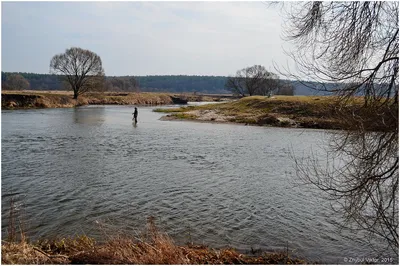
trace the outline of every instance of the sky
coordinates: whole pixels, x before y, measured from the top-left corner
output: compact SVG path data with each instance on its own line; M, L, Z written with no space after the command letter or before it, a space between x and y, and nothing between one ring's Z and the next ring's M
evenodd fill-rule
M204 75L223 76L234 75L237 70L254 65L262 65L268 70L276 73L274 65L291 67L292 63L289 57L285 55L284 50L291 49L291 45L282 39L281 25L282 21L278 8L270 8L263 2L139 2L1 2L1 70L7 72L16 72L49 73L50 59L57 54L64 53L67 48L78 47L92 51L101 57L106 76L181 75Z

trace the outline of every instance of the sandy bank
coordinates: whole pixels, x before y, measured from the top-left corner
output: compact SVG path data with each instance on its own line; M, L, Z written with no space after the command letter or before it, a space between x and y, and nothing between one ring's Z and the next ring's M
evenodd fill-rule
M230 123L261 126L289 127L304 128L329 129L342 129L342 121L335 116L335 102L332 97L294 96L278 96L273 98L259 97L246 97L239 100L229 102L199 106L183 107L171 110L165 109L155 110L162 112L171 113L160 119L164 120L188 120L201 122L224 123Z

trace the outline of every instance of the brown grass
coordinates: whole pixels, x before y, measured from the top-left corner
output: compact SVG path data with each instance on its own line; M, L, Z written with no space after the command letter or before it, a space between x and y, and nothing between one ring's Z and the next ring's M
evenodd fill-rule
M140 237L117 236L109 238L105 243L99 244L92 239L85 236L78 236L74 238L64 238L60 240L46 241L40 241L35 244L28 244L25 240L18 243L2 241L2 254L1 263L4 264L198 264L305 264L305 260L294 259L283 253L271 253L256 257L243 255L231 248L221 249L213 249L206 246L197 246L193 245L181 246L176 245L168 235L161 232L157 229L154 223L154 219L151 216L148 220L147 229Z
M68 91L7 91L2 91L2 109L47 108L66 108L90 104L99 104L103 105L107 104L122 105L133 105L137 104L142 105L153 105L170 104L173 102L171 96L177 96L170 93L149 93L145 92L137 93L120 93L116 92L92 93L87 93L79 96L77 100L73 99L73 94Z
M227 122L240 123L254 125L266 125L284 127L299 127L310 128L339 129L343 127L343 122L335 116L338 98L331 96L277 96L270 98L259 96L254 96L250 97L245 97L239 100L229 102L192 107L191 109L183 108L177 108L173 110L165 109L157 110L161 112L174 112L174 114L168 116L169 119L174 118L195 120ZM360 104L356 98L352 104ZM215 115L210 119L210 113Z
M221 99L225 99L223 95L210 96L185 93L178 94L172 93L140 92L91 92L80 95L77 100L74 100L72 91L47 91L25 90L20 91L13 90L9 91L2 91L2 109L16 109L39 108L65 108L90 104L99 104L104 105L108 104L121 105L133 105L137 104L142 105L155 105L170 104L174 102L172 98L190 101L220 101Z
M55 258L45 254L37 250L34 246L29 244L25 242L17 243L11 243L5 242L7 243L2 243L1 254L1 263L4 264L63 264L68 261L62 257Z

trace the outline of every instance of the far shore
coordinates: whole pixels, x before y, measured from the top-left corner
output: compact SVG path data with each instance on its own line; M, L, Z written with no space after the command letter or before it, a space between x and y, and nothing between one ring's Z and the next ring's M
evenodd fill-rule
M361 97L354 97L342 104L336 96L285 96L277 95L272 97L258 96L251 96L238 99L230 95L205 95L190 93L177 94L173 93L139 92L89 92L81 95L75 100L71 91L2 91L2 110L25 109L54 108L69 108L88 105L148 105L155 106L159 105L184 104L179 108L157 108L153 111L168 113L161 120L184 120L214 123L230 123L259 126L324 129L345 130L352 130L357 129L358 119L371 120L376 115L372 109L361 109L363 101ZM371 122L367 131L378 131L385 130L384 126ZM215 102L215 103L196 106L185 106L189 102ZM393 112L393 110L385 110L385 112Z
M228 95L207 95L184 93L180 94L174 93L140 92L91 92L80 95L77 99L73 99L73 95L72 91L41 91L26 90L22 91L2 91L2 109L12 110L13 109L57 108L69 108L78 106L91 105L155 105L178 104L183 104L189 101L220 101L224 99L224 97L232 97Z

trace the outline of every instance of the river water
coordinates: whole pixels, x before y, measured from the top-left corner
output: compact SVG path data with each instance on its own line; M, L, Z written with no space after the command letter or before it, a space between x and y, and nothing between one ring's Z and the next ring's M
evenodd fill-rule
M137 233L145 225L147 217L154 216L159 227L170 235L179 244L190 242L216 247L232 246L245 253L250 250L279 251L288 249L295 256L325 263L346 263L345 258L370 258L376 253L368 244L363 234L340 231L334 224L339 220L332 214L328 203L315 196L311 191L294 185L292 181L296 178L291 153L305 157L323 152L324 143L329 136L328 131L204 123L183 121L162 121L158 119L164 114L152 112L153 107L139 107L139 122L135 127L132 123L133 106L85 106L80 108L2 111L1 123L2 127L2 170L2 234L4 239L8 220L8 210L11 198L16 199L17 209L21 210L27 233L32 239L58 237L85 234L101 239L105 231Z

